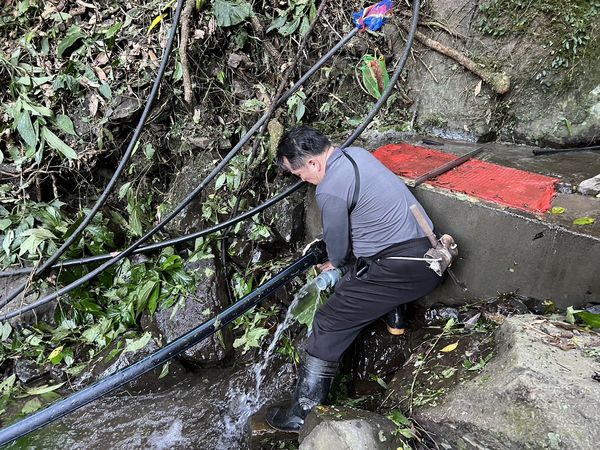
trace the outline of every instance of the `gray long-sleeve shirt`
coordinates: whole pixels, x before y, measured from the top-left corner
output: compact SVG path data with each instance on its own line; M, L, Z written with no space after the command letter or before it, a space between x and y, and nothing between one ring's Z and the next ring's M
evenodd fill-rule
M325 176L316 188L316 199L321 211L324 237L329 258L335 268L347 263L352 252L357 257L369 257L394 244L425 236L409 209L410 205L417 204L433 228L430 220L420 205L404 183L369 152L359 147L349 147L345 150L355 161L358 167L360 178L360 188L356 205L350 217L349 213L355 186L355 175L353 166L349 159L343 155L341 149L336 149L327 160Z

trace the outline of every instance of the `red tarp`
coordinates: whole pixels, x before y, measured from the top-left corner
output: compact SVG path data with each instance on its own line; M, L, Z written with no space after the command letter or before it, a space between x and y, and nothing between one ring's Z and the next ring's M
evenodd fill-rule
M536 213L544 213L550 209L553 196L556 194L555 185L560 179L472 159L426 183L501 205ZM414 179L458 157L456 155L408 144L392 144L380 148L373 153L380 161L396 174L410 179ZM464 153L470 151L466 149Z

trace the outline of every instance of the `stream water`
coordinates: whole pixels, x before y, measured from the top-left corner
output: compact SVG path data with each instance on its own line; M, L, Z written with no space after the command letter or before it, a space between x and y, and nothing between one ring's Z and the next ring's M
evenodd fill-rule
M292 322L294 311L301 302L321 292L310 284L299 290L287 311L285 318L278 326L269 345L256 363L237 369L208 369L175 378L167 376L160 388L140 394L132 395L123 392L102 398L62 419L17 441L11 448L34 449L155 449L248 449L248 437L246 429L248 418L268 402L279 400L289 395L293 389L295 376L292 364L284 360L275 350L282 335Z

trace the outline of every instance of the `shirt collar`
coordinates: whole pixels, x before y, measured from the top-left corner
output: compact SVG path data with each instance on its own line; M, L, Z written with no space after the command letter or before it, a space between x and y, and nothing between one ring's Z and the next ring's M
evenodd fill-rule
M334 151L332 152L327 161L326 166L326 172L334 162L342 156L342 151L339 147L335 147Z

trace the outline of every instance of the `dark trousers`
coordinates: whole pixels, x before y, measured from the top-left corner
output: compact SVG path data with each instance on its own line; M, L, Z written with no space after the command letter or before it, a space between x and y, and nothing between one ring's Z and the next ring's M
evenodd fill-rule
M340 360L343 353L351 344L359 333L365 326L381 317L399 305L413 301L429 293L442 282L443 278L438 276L422 261L414 261L385 259L390 256L422 257L431 246L427 238L420 238L394 245L369 258L359 258L353 270L349 271L338 283L333 294L317 312L313 324L313 331L308 341L307 352L311 355L320 359L333 362Z

